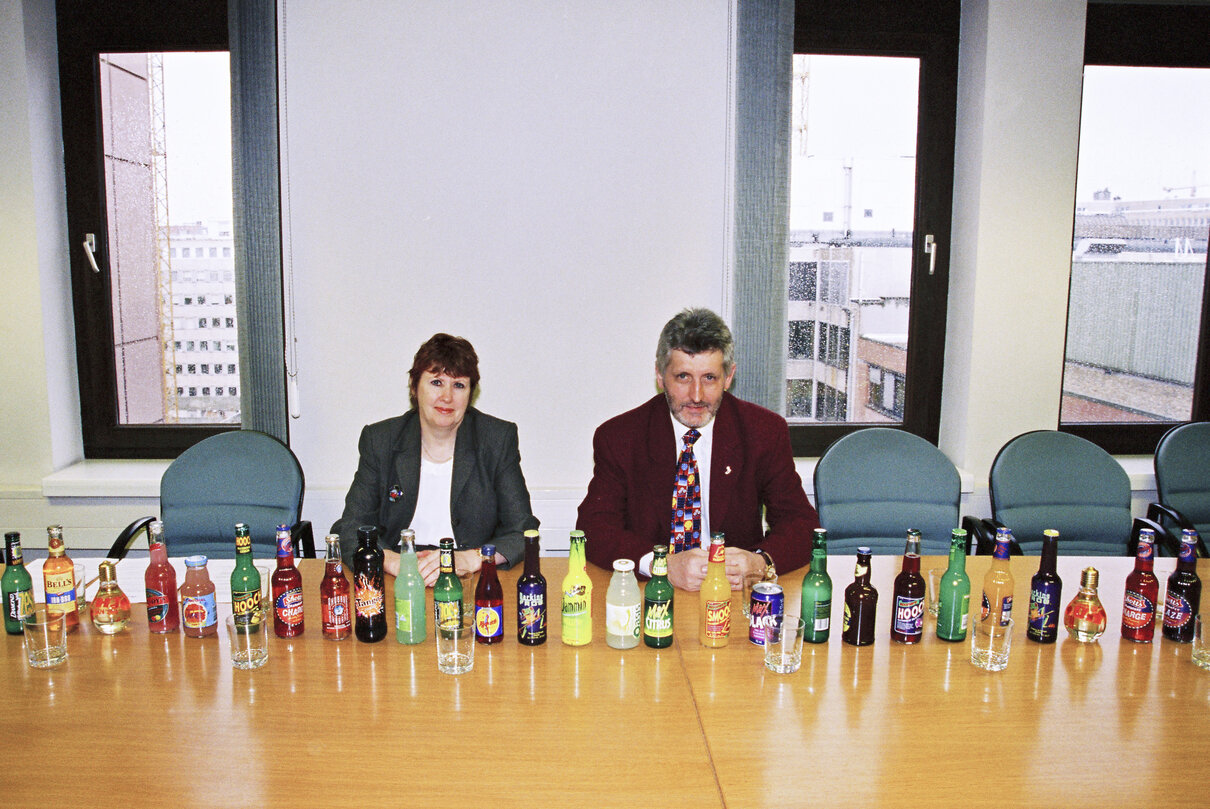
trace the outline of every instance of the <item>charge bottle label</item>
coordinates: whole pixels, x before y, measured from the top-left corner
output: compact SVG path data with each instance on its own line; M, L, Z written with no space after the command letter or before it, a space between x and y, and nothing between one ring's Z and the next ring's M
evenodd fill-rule
M671 636L673 628L672 600L662 601L644 599L644 632L648 637L659 638Z
M526 637L535 639L545 637L546 627L546 612L545 593L540 590L532 592L520 592L518 597L519 603L519 613L518 617L522 635Z
M149 624L161 624L166 620L169 610L169 601L166 594L158 590L146 588L146 601L148 618Z
M924 597L895 596L893 627L896 632L909 636L921 636L923 631Z
M354 602L354 608L358 616L365 618L373 618L385 611L385 597L381 588L377 587L369 575L363 573L356 576Z
M322 604L322 625L328 631L338 631L350 628L351 624L351 616L349 610L349 599L347 594L342 593L326 598Z
M1163 621L1164 628L1177 629L1184 627L1190 622L1192 615L1191 603L1181 593L1173 593L1170 588L1166 594Z
M485 605L476 607L475 620L477 634L482 637L499 637L503 635L503 610L502 605Z
M279 594L275 602L275 609L278 620L290 627L296 627L302 624L304 616L303 607L303 592L301 587L287 589Z
M729 637L730 623L730 614L731 600L712 601L708 600L705 606L705 634L708 639L721 639Z
M1152 601L1140 593L1132 591L1126 591L1123 604L1123 626L1132 629L1141 629L1151 625L1154 619L1155 606Z
M214 592L199 596L187 596L182 599L182 619L184 626L190 629L203 629L217 624L217 611L216 598Z

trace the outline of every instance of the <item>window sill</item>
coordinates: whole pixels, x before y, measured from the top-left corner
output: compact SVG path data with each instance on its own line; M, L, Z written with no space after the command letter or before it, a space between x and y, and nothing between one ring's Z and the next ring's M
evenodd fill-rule
M48 498L62 497L125 498L159 498L161 477L171 461L167 460L85 460L61 469L42 479L42 494Z

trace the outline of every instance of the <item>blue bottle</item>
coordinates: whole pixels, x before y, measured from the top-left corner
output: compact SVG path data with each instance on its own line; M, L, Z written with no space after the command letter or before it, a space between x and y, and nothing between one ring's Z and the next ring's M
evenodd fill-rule
M1038 572L1032 577L1031 582L1027 636L1031 640L1040 643L1054 643L1058 636L1059 616L1062 582L1056 571L1057 544L1059 532L1053 529L1044 530L1044 537L1039 568Z

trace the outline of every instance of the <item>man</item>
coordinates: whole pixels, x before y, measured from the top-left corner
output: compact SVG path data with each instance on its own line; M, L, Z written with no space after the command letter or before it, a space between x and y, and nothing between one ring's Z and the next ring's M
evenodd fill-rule
M734 590L742 587L745 577L772 577L778 567L785 572L810 562L812 534L819 523L794 466L787 424L781 416L728 394L735 372L732 335L721 317L707 309L688 309L675 316L663 328L657 349L655 376L660 393L644 404L602 424L594 434L594 474L578 513L577 527L586 533L589 561L608 570L615 558L634 558L641 573L649 576L652 545L670 544L669 579L676 588L698 591L706 572L709 534L722 531L727 541L727 574ZM770 531L763 533L762 508Z

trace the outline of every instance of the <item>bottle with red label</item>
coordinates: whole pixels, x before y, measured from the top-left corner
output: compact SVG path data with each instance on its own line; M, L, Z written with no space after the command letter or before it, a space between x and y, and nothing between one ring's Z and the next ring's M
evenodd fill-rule
M920 642L923 632L926 586L923 578L920 573L920 549L921 533L917 530L913 529L908 531L901 572L895 579L893 599L893 613L891 627L891 639L897 643L912 644Z
M1183 643L1192 643L1195 629L1194 617L1199 613L1201 585L1196 569L1196 552L1198 536L1196 531L1185 529L1182 533L1181 546L1176 568L1168 579L1163 619L1163 636L1167 639Z
M163 535L163 522L156 520L149 524L150 562L145 573L145 593L149 630L154 633L176 632L180 623L180 613L177 598L177 584L176 573L167 558L167 551Z
M1159 586L1158 579L1153 572L1154 558L1154 530L1142 528L1139 533L1135 567L1126 580L1122 614L1122 637L1135 642L1148 643L1153 641Z
M201 638L213 636L217 633L217 609L215 587L208 574L207 557L202 554L185 558L186 572L185 580L180 589L183 633L186 637Z
M352 633L352 622L350 610L350 585L344 574L339 542L341 537L337 534L330 534L324 539L327 547L325 573L320 585L321 618L323 638L331 640L342 640Z
M369 643L381 641L387 636L387 626L385 606L384 555L378 544L378 528L374 526L360 526L358 530L358 547L353 558L354 586L354 632L358 640Z
M284 524L278 526L276 531L277 551L277 566L271 577L271 590L273 602L274 632L277 637L289 638L301 635L304 630L303 592L301 575L295 566L290 527Z
M497 572L495 558L496 550L494 544L485 544L481 549L482 563L474 597L475 609L475 639L478 643L493 644L501 642L503 638L503 595Z

